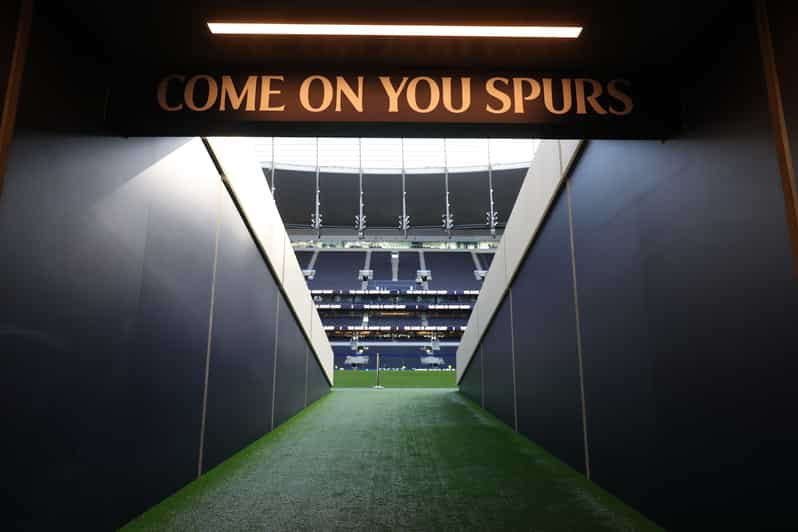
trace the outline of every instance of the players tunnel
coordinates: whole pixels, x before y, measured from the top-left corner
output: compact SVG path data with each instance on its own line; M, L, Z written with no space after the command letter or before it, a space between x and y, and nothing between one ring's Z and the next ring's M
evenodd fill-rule
M466 11L449 2L384 6L315 2L264 6L249 2L75 4L15 0L0 7L0 332L4 520L10 529L393 529L791 529L797 436L794 426L798 299L798 197L793 162L798 134L795 7L774 1L587 5L578 2L496 3Z

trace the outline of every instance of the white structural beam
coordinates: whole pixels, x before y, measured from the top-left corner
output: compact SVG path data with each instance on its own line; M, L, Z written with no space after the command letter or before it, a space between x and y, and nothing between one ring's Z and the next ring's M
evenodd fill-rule
M294 311L300 326L329 381L333 383L333 353L295 254L271 193L268 183L264 180L261 165L256 159L249 144L233 138L207 138L209 145L224 180L240 209L285 296L287 302Z
M541 140L505 227L503 236L491 264L468 322L466 331L457 350L457 382L459 383L481 340L492 317L500 305L531 245L534 240L553 201L575 158L582 140Z

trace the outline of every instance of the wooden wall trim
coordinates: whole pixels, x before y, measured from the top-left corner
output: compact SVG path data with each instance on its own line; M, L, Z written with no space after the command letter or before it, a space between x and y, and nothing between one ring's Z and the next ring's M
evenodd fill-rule
M17 29L11 58L7 85L0 120L0 195L2 195L4 179L7 166L8 154L14 130L19 93L22 81L25 61L27 53L32 19L33 0L21 0L17 21Z
M755 8L757 28L768 96L768 100L774 132L779 169L781 175L786 214L791 240L793 254L794 274L798 277L798 187L795 176L787 127L784 114L784 110L769 21L766 0L755 0L754 4Z

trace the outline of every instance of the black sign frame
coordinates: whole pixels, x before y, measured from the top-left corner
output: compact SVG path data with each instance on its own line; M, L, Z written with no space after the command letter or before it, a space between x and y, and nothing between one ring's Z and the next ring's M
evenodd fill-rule
M124 136L297 136L512 137L626 139L667 139L679 131L679 99L663 90L663 84L646 77L487 71L402 70L361 72L297 71L268 68L239 70L222 68L188 69L175 68L152 74L126 75L115 82L110 94L108 120L112 132Z

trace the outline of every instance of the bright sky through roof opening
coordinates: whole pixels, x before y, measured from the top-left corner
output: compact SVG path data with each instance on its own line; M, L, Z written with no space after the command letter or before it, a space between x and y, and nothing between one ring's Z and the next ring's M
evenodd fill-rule
M539 143L536 139L445 139L446 155L444 159L444 142L442 138L405 138L403 143L401 138L363 138L360 151L357 138L319 137L318 142L318 163L321 170L329 172L358 172L362 161L363 171L369 173L399 173L404 165L406 173L442 172L445 163L450 170L469 171L479 171L487 169L489 163L495 169L529 167ZM252 144L258 159L263 166L270 167L273 155L276 168L303 170L315 170L317 154L315 137L261 137L248 139Z
M294 24L272 23L235 23L207 22L208 27L213 34L258 35L298 35L341 36L386 36L409 37L469 37L492 38L578 38L582 30L581 26L465 26L443 25L375 25L353 24Z

